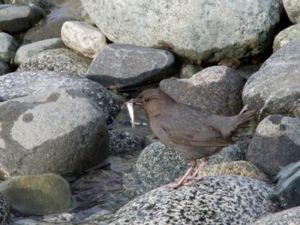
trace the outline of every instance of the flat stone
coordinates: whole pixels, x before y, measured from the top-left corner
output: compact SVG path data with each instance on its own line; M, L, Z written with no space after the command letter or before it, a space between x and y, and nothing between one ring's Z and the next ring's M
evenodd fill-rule
M159 85L162 90L178 102L189 105L204 111L216 114L228 115L235 115L242 109L242 102L241 95L244 82L243 78L234 70L225 66L213 66L200 71L194 75L189 79L176 79L174 78L162 80Z
M63 90L44 90L25 97L17 98L5 102L0 105L0 153L1 155L0 164L10 176L19 175L27 175L52 172L60 174L77 173L94 166L100 163L108 157L108 135L104 116L98 106L87 97L83 92L76 90Z
M257 110L258 114L261 119L271 114L294 115L294 110L298 103L297 104L300 94L300 40L297 40L290 43L281 48L271 55L271 56L261 67L258 72L255 73L250 77L245 85L243 92L243 100L244 104L248 104L249 108Z
M281 168L293 162L296 162L300 160L300 120L296 118L281 116L283 115L272 115L267 117L259 123L252 140L247 150L246 159L254 164L264 171L267 175L271 176L275 176L279 172Z
M273 52L277 51L279 49L285 45L291 42L292 41L296 41L294 40L300 39L300 24L295 24L283 30L278 34L276 36L273 43Z
M51 38L53 39L49 39L36 42L29 44L22 45L17 51L14 59L14 63L17 65L24 63L33 56L38 54L46 50L58 48L63 48L64 46L64 44L61 38Z
M16 72L4 75L0 77L0 101L5 101L16 98L25 96L30 95L42 90L47 90L49 91L59 89L76 90L80 91L84 93L94 102L98 105L102 115L108 120L112 116L116 115L119 109L119 107L104 87L97 83L91 81L87 79L83 79L75 75L66 74L66 73L61 74L54 72L49 71L44 72L40 71L41 72Z
M161 187L136 198L125 205L117 212L113 221L109 225L133 225L168 224L172 225L185 224L249 224L254 221L273 210L273 206L268 196L272 193L272 189L267 183L246 177L238 176L212 176L204 179L188 187L185 186L175 190L169 190L164 187Z
M88 78L96 81L107 87L124 88L122 87L137 86L160 80L169 75L172 75L171 71L174 69L174 56L169 51L135 46L131 45L115 44L110 44L105 47L94 59L87 72Z
M15 54L19 45L18 44L14 38L10 35L6 33L2 32L0 32L0 61L3 61L8 63L12 63L15 56Z
M63 177L53 174L40 174L42 175L20 176L12 177L4 182L0 183L0 191L4 196L7 200L10 206L15 210L24 215L45 215L49 214L58 213L70 209L72 205L71 192L70 187L68 183Z
M63 73L77 74L78 75L84 76L90 64L90 60L87 58L85 58L68 49L62 48L55 49L51 49L43 51L38 54L33 56L18 67L17 71L53 71Z
M97 28L90 25L86 23L77 21L68 21L63 24L61 31L61 36L63 41L65 45L74 50L79 52L85 56L90 58L94 58L97 53L101 52L106 45L106 37Z
M109 0L81 0L82 5L88 13L92 20L107 37L110 40L115 43L131 44L139 46L152 47L157 46L170 49L178 55L194 60L199 60L215 62L225 58L239 58L257 54L265 50L270 37L270 31L279 21L283 3L279 0L264 0L230 1L192 0L187 2L179 1L167 1L161 0L157 1L135 0L118 0L113 3Z
M33 26L41 20L44 16L44 11L38 7L22 5L8 4L3 4L5 5L0 5L0 30L4 31L5 32L13 34L14 33L19 33L23 31L25 31L29 28Z

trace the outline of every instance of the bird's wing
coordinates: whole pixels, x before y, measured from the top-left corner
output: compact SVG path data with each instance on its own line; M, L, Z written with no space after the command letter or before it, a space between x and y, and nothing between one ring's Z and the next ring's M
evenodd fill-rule
M233 143L231 140L224 139L220 131L219 131L205 122L204 117L200 118L195 114L189 112L189 114L185 116L185 112L180 112L178 109L176 113L180 114L181 113L181 117L178 117L178 115L170 114L160 118L160 125L162 129L166 134L171 141L175 144L183 145L187 145L197 147L220 147L227 146Z

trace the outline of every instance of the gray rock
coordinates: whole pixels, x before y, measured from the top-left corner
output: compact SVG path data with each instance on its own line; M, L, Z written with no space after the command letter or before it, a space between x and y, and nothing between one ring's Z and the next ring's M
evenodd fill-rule
M184 78L188 79L191 78L191 77L202 69L201 66L199 66L191 64L186 64L182 65L180 72L180 78Z
M26 5L31 6L35 6L40 8L46 11L46 12L50 12L50 8L53 7L53 3L51 3L51 0L4 0L5 3L10 4Z
M271 115L266 118L260 122L256 130L253 138L248 148L246 156L247 160L253 163L263 170L267 175L272 176L276 175L282 167L288 165L289 163L296 162L300 160L300 120L296 118L289 117L285 117L280 115Z
M110 131L109 132L109 149L110 153L114 155L130 153L141 150L142 148L143 139L134 133L132 132L128 132L120 130L112 130Z
M38 7L22 5L17 5L3 4L5 5L0 5L0 30L10 33L18 33L26 30L34 25L40 21L44 16L44 11Z
M87 79L82 79L76 75L60 74L53 72L16 72L4 75L0 77L0 101L6 101L10 99L26 96L37 92L41 90L47 90L49 91L59 89L72 89L80 91L84 93L99 106L102 115L107 119L116 114L119 108L118 106L104 87L98 84Z
M33 56L38 54L46 50L65 47L63 42L61 38L51 38L53 39L49 39L36 42L29 44L22 45L17 51L15 56L14 63L17 65L24 63Z
M174 56L169 51L135 46L131 45L115 44L110 44L105 47L94 59L87 72L89 78L98 82L106 86L114 86L119 88L144 84L151 82L160 80L168 75L172 75L172 71L174 64Z
M109 225L124 225L128 224L132 225L165 224L175 225L182 224L236 224L247 225L274 209L268 195L273 191L271 187L263 182L245 177L239 176L214 176L208 177L200 181L189 187L183 187L176 190L169 190L164 187L159 188L145 194L131 201L120 209L116 215L114 221Z
M296 40L286 45L274 53L262 66L259 71L252 75L248 80L243 91L243 100L245 104L248 104L249 108L256 109L262 118L270 114L274 114L293 115L293 111L296 103L299 98L300 90L300 40Z
M0 190L11 207L15 210L22 214L29 215L45 215L55 213L59 213L66 210L70 209L72 205L71 192L70 187L68 183L63 177L53 174L40 174L42 175L20 176L14 177L9 179L4 182L0 183Z
M296 163L292 163L283 168L278 175L278 182L275 188L275 194L277 198L280 202L282 207L286 209L287 208L295 207L300 205L300 161Z
M104 116L95 104L88 99L83 93L77 90L49 90L36 93L28 96L7 101L0 105L0 122L1 126L0 147L0 155L1 153L0 165L11 175L26 175L53 172L61 174L78 172L91 167L103 161L108 155L108 136Z
M292 41L296 41L294 40L300 39L300 24L295 24L297 25L293 25L283 30L278 34L276 36L273 43L273 49L274 53L276 51L285 45L291 42Z
M295 225L300 224L300 207L297 207L282 211L274 214L270 214L260 219L254 223L250 224L253 225Z
M83 76L89 67L90 61L88 58L83 57L68 49L62 48L58 48L56 49L52 49L44 51L32 57L20 65L17 71L47 71L64 72L72 74L75 74Z
M90 16L92 20L104 33L110 40L116 43L122 43L148 47L159 46L170 48L177 54L192 59L208 61L217 61L224 58L238 58L259 53L265 49L268 37L270 37L269 32L279 20L282 4L280 0L248 0L240 2L230 1L193 0L188 2L178 1L167 2L163 0L152 2L153 1L129 0L120 0L113 3L109 0L80 0L83 6Z
M290 20L294 23L299 23L300 21L300 6L298 1L296 0L283 0L283 4L286 12Z
M7 63L0 61L0 76L8 73L11 71L10 68Z
M13 60L18 47L18 44L14 38L10 35L6 33L2 32L0 32L0 61L11 63Z
M10 221L10 217L11 219L9 204L8 206L7 202L4 197L2 193L0 193L0 225L7 225L11 223L9 223Z
M222 66L213 66L205 69L194 75L189 79L168 79L160 81L160 88L177 101L197 108L206 111L217 114L228 115L232 115L236 114L241 110L242 106L241 94L244 83L243 78L234 70L228 67Z
M50 16L35 26L29 29L25 34L23 43L25 44L53 38L61 38L61 29L64 22L69 21L76 21L77 19L73 17L65 16L56 16L52 17Z

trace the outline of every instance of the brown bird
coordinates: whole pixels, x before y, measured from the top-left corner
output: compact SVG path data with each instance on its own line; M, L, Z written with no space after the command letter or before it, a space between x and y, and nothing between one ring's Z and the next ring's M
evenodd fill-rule
M150 127L153 132L160 141L178 152L184 157L192 162L192 166L187 171L178 181L178 182L166 185L171 188L177 188L183 185L192 183L187 181L192 178L192 181L203 179L199 174L200 173L208 159L208 157L216 153L224 147L233 143L232 138L239 125L247 121L253 117L255 112L253 111L246 111L246 107L237 115L231 117L211 114L200 110L177 102L158 88L154 89L149 89L142 92L134 100L134 104L142 106L149 120ZM200 158L204 158L204 159L197 169L196 160Z

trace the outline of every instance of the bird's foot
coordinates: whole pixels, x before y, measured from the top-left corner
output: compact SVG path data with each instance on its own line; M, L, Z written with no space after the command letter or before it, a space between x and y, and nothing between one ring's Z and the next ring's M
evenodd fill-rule
M204 177L202 176L195 176L197 177L192 177L190 181L184 183L183 186L190 186L195 183L201 180L203 180Z

